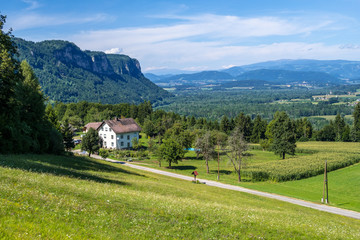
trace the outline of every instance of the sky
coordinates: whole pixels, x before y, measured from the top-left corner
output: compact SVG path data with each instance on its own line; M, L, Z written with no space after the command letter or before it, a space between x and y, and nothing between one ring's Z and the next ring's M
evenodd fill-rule
M143 72L166 73L176 69L187 71L217 70L259 62L283 59L360 60L360 0L221 0L190 0L186 1L130 0L125 1L93 0L80 1L76 0L51 1L47 0L0 0L0 14L8 16L4 31L12 27L14 36L33 41L60 39L73 42L83 50L102 51L109 53L125 54L140 61Z

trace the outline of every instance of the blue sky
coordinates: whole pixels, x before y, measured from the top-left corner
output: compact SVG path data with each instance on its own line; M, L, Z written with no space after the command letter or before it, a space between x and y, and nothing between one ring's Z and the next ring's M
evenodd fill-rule
M126 1L90 0L85 1L71 0L54 1L44 0L0 0L0 10L2 15L7 15L7 23L4 29L12 27L15 36L34 41L60 39L72 41L82 49L126 54L139 60L144 72L154 72L166 69L176 69L197 71L220 69L263 61L282 59L333 59L360 60L360 0L344 0L340 1L326 0L302 0L270 1L266 0L178 1L158 1L130 0Z

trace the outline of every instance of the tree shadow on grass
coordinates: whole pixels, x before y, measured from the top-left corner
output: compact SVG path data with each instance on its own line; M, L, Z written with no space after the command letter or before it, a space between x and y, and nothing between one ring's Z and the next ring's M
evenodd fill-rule
M182 170L195 170L198 168L194 166L190 166L188 165L186 166L172 166L171 169Z
M140 176L142 175L116 167L98 162L93 159L85 157L66 156L48 155L36 155L28 154L26 155L2 155L0 159L0 166L13 168L40 173L47 173L58 176L63 176L85 180L89 180L101 183L112 183L122 185L128 185L128 183L112 179L109 179L83 171L110 172L114 173L116 172Z
M222 174L228 175L232 174L232 171L228 170L220 170L219 173ZM210 170L211 173L216 173L217 175L218 171L216 170Z

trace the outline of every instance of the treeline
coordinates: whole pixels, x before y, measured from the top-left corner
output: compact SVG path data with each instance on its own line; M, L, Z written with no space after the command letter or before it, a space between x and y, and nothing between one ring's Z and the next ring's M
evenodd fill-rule
M177 96L174 98L155 103L154 107L157 109L162 109L166 111L171 111L187 116L192 115L198 118L203 117L214 120L219 119L224 115L231 117L235 117L239 112L243 112L248 115L254 118L258 115L268 120L272 119L276 111L285 111L292 118L296 118L326 115L335 115L339 113L342 115L348 115L352 113L353 107L345 105L337 105L330 102L319 102L319 104L312 104L310 101L314 95L324 95L330 91L329 89L305 89L301 88L299 89L259 90L204 91L190 92L177 92ZM360 85L354 86L332 88L332 93L337 95L346 94L350 91L354 92ZM275 102L281 100L291 100L294 99L306 99L310 102L301 101L297 102L285 103Z
M149 101L145 101L138 105L124 103L120 104L104 104L84 102L64 104L65 103L56 103L54 109L58 117L62 122L67 121L76 128L80 128L90 122L96 122L117 117L130 117L136 119L138 123L142 126L144 133L151 137L163 137L167 132L172 131L176 132L180 134L179 130L170 130L173 128L178 128L183 131L188 130L192 132L202 130L219 131L229 135L235 128L239 128L243 134L246 142L258 143L262 140L265 140L270 138L266 133L271 125L271 121L270 122L258 115L255 118L242 112L231 118L224 115L220 121L203 118L196 118L193 116L185 116L172 112L166 112L163 110L154 110ZM312 123L307 118L303 118L292 120L292 126L297 141L319 140L320 141L358 141L356 126L357 122L355 118L357 109L354 113L354 125L351 126L345 122L344 116L337 114L336 119L318 131L314 130Z

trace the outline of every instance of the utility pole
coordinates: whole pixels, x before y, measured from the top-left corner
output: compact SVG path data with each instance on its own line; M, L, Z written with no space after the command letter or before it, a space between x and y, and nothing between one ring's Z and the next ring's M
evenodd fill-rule
M219 181L220 180L219 169L219 155L220 147L218 143L218 173L217 180Z
M322 203L326 202L324 203L329 204L328 191L328 184L327 169L327 160L325 161L324 176L324 181L323 194ZM326 200L325 197L325 191L326 193Z

